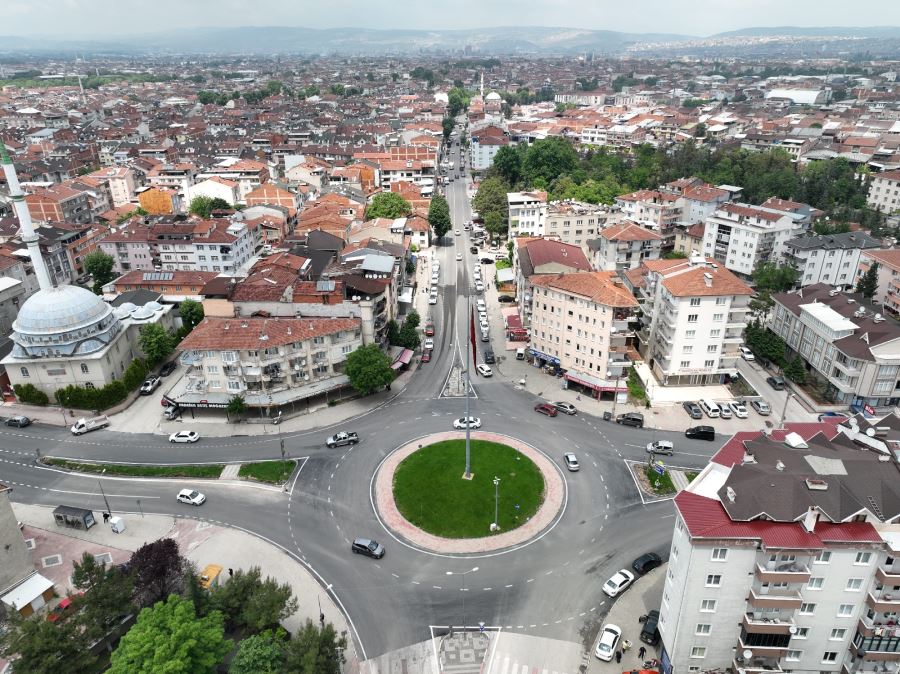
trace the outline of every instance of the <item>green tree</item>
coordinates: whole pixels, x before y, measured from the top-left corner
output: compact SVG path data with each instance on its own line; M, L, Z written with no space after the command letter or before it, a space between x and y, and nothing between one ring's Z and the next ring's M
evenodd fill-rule
M453 131L455 126L455 122L453 118L448 116L443 118L442 123L442 127L443 137L445 142L449 139Z
M452 118L456 117L468 106L470 98L467 92L462 87L453 87L448 93L448 115Z
M407 321L405 321L402 326L399 333L399 345L408 349L416 349L420 343L420 337L414 326L413 326Z
M133 611L132 598L133 585L131 579L118 568L97 561L93 554L85 552L80 562L74 562L74 569L72 577L73 585L84 593L82 597L76 599L77 621L89 639L98 639L105 635L115 620Z
M421 322L421 318L418 312L414 309L407 314L404 322L410 324L413 328L417 328Z
M542 178L547 185L558 176L572 172L578 165L579 159L576 151L569 141L558 136L537 141L527 149L523 166L523 170L527 180L532 183Z
M508 208L507 193L510 191L508 185L498 178L494 177L489 177L482 181L477 192L473 200L473 205L477 211L486 222L488 214L493 213L499 214L505 225L505 222L508 216Z
M664 255L664 259L685 259L688 257L686 253L682 251L670 251Z
M508 223L502 214L495 211L490 211L484 217L484 222L486 230L495 237L506 234L508 227Z
M428 221L434 232L436 238L441 239L450 231L452 224L448 203L443 195L436 195L432 197L428 214Z
M785 377L798 384L804 384L806 377L806 371L803 360L798 354L794 359L787 363L783 371Z
M879 263L875 262L871 267L861 275L856 287L856 292L861 294L867 299L871 299L878 292L878 287Z
M102 287L114 279L117 275L113 270L115 262L113 257L104 253L100 250L96 250L85 256L83 263L84 271L92 275L94 281L92 290L96 294L102 294Z
M758 291L767 291L771 293L784 292L791 289L797 281L798 275L797 270L789 266L780 266L772 262L765 262L757 265L752 276Z
M400 327L395 319L390 319L387 325L387 335L388 343L393 346L397 346L400 345Z
M7 658L15 660L14 664L16 672L26 672L30 674L79 674L92 669L96 662L96 657L91 654L89 648L90 643L74 621L59 623L48 622L42 615L24 619L15 612L10 612L8 622L0 633L0 654Z
M321 628L307 620L304 626L288 644L286 656L285 670L294 674L340 674L341 666L344 662L343 652L347 646L346 639L338 636L332 624L328 623Z
M366 219L381 218L389 218L394 219L410 215L412 211L410 204L397 193L393 192L381 192L374 196L371 203L366 210Z
M13 388L17 398L21 403L37 405L43 406L49 404L49 398L47 394L30 383L24 384L15 384Z
M232 209L232 205L222 199L217 197L213 198L201 195L191 200L189 207L189 213L204 219L209 219L213 210L227 210Z
M233 416L238 417L242 416L247 410L247 405L244 396L235 393L227 402L226 413L229 417Z
M276 631L268 630L245 638L240 642L238 651L233 659L229 668L229 674L282 674L284 664L286 648L285 635L282 629Z
M503 181L509 185L516 185L523 179L522 168L524 156L528 148L524 145L519 145L513 146L507 145L500 148L494 156L492 164L492 174L496 173Z
M151 367L163 361L173 350L175 345L173 336L161 325L154 323L142 325L139 331L139 344L147 360Z
M247 628L254 632L275 626L282 620L296 612L298 605L297 599L293 597L291 586L287 583L279 585L275 579L267 576L263 581L259 567L252 567L247 571L237 570L227 583L215 589L210 596L213 609L220 611L225 618L229 626Z
M389 357L375 344L371 344L359 347L347 357L345 370L351 385L361 395L368 395L390 384L394 378L394 374Z
M181 302L179 306L179 312L183 323L188 333L204 319L204 309L202 303L188 299Z
M222 614L214 611L201 618L197 617L193 603L173 594L165 601L142 610L135 624L121 640L116 650L112 653L109 674L157 674L161 672L203 674L212 674L232 647L232 641L225 639Z

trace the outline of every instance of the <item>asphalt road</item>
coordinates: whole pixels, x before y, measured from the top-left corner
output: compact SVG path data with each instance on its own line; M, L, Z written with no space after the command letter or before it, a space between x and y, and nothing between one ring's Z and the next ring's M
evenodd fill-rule
M283 546L315 568L346 607L366 655L370 657L428 638L430 625L497 625L553 638L588 642L610 604L600 589L606 578L648 550L668 555L673 515L670 501L644 507L623 460L645 458L644 446L653 439L673 439L678 453L668 463L701 469L721 444L687 440L681 434L622 427L589 415L546 417L532 412L536 397L518 389L500 373L489 379L473 378L472 414L481 418L485 429L518 437L539 448L560 465L564 451L575 451L583 466L579 473L564 473L569 487L566 511L554 528L536 541L512 551L477 558L437 556L400 544L381 528L370 502L370 480L378 464L390 451L413 438L450 429L453 418L463 416L464 400L439 397L454 359L464 359L465 299L473 263L466 232L431 250L442 260L440 301L431 307L437 330L433 362L425 365L397 398L341 427L359 432L363 442L352 448L325 449L324 440L335 428L265 437L205 438L193 445L172 445L159 436L126 434L103 430L75 438L64 429L36 424L24 430L0 427L0 477L13 488L12 500L54 506L62 504L104 509L104 493L113 511L159 513L198 517L245 529ZM129 462L178 463L280 458L280 438L292 457L307 457L291 494L219 484L78 477L35 465L35 454ZM357 536L373 537L385 543L388 553L380 562L350 554L350 541ZM455 228L461 229L469 213L463 180L449 185L448 196ZM176 503L174 496L183 486L196 486L208 495L202 509ZM462 262L455 262L456 251L464 252Z

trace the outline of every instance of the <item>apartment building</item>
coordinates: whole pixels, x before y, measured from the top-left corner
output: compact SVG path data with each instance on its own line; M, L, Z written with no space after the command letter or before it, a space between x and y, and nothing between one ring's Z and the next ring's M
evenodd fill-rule
M894 423L879 431L857 417L845 425L814 423L788 424L785 430L738 433L715 455L705 469L675 499L675 525L661 603L659 624L666 672L732 671L736 674L768 674L786 672L861 674L897 671L900 651L897 617L900 612L900 566L895 524L900 516L900 491L896 478L898 463L890 447L899 437Z
M489 127L482 132L472 132L469 148L471 167L474 171L484 171L492 165L494 157L501 148L509 145L509 140L501 130L494 127Z
M149 171L147 178L150 186L160 188L167 188L175 190L186 198L190 192L190 188L197 182L198 172L197 167L191 163L184 162L182 163L157 165Z
M656 378L664 385L698 385L720 383L735 372L747 316L751 289L734 274L712 260L696 256L688 260L653 260L643 263L647 270L644 285L639 292L644 319L638 335L644 355Z
M46 187L33 188L31 192L24 197L34 223L66 222L76 224L85 224L91 221L91 209L87 193L73 189L65 185L60 184Z
M516 239L513 251L513 268L517 289L518 312L524 327L529 327L531 319L533 298L532 293L531 280L535 275L583 272L591 271L591 266L581 247L548 239L521 237Z
M165 302L179 302L187 299L202 300L203 287L219 275L215 272L189 271L180 271L150 272L139 270L134 270L124 274L108 284L103 289L104 293L120 294L136 290L144 290L161 294Z
M529 192L515 192L507 193L509 228L509 236L543 236L548 208L547 199L547 193L543 191L533 191Z
M608 227L601 231L598 238L588 242L589 255L593 267L598 270L609 271L625 271L639 267L646 260L659 260L663 236L629 221L625 221Z
M606 392L626 391L626 369L632 365L627 353L627 341L633 334L631 327L636 320L634 313L638 306L638 302L613 271L589 271L564 274L535 275L531 280L533 296L529 352L540 363L554 365L564 371L565 380L597 397Z
M849 232L837 234L800 236L789 240L784 244L784 261L798 270L798 282L801 287L821 283L825 283L842 290L851 288L856 282L861 253L865 250L880 248L880 242L863 232Z
M871 249L860 252L857 270L857 279L869 270L872 265L877 262L879 266L877 291L873 297L873 301L880 304L889 312L895 316L900 315L900 249Z
M750 277L758 264L766 262L781 263L787 241L803 231L802 225L797 224L786 214L740 203L727 203L720 207L706 220L702 253L744 277Z
M360 318L228 318L206 317L178 346L181 361L189 370L165 397L183 407L225 407L232 396L241 394L249 407L272 409L286 407L347 386L349 381L343 371L347 356L362 344L362 327Z
M202 181L212 178L218 178L236 184L236 192L239 202L243 203L247 194L270 181L270 174L267 164L251 160L241 160L227 159L212 167L197 174L196 181Z
M619 196L614 200L621 211L623 220L628 220L657 233L662 237L662 250L667 252L673 249L676 227L682 216L682 210L678 194L653 190L642 190Z
M871 183L867 197L867 204L871 207L885 213L891 214L900 209L900 170L893 170L871 175Z
M130 203L134 196L137 185L135 173L132 169L125 167L112 167L99 170L89 174L88 177L103 181L108 186L113 207L119 207Z
M607 206L571 200L552 201L548 204L544 227L544 236L548 238L555 238L563 242L585 248L590 240L594 239L603 228L616 222L618 218L618 212L613 208Z
M881 305L866 303L861 294L840 292L824 282L792 292L773 295L775 305L770 313L769 328L786 342L791 351L802 356L810 377L826 384L824 394L827 399L850 405L886 408L900 403L900 328L894 320L883 317Z

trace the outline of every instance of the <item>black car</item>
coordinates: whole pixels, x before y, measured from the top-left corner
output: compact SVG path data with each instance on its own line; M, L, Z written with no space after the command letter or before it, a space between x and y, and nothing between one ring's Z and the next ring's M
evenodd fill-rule
M498 296L498 302L503 303L511 303L515 302L515 297L508 295L502 295Z
M483 264L494 264L495 262L496 261L492 258L488 257L484 257L479 260Z
M29 426L33 422L26 416L22 415L18 415L7 419L4 422L6 426L9 426L21 428Z
M769 376L766 380L769 385L776 390L784 390L785 386L785 382L783 378L779 376Z
M487 364L495 364L496 360L495 356L492 350L488 349L484 351L484 362Z
M632 565L633 570L640 575L643 575L662 564L662 558L657 554L652 552L648 552L635 559Z
M640 634L640 640L649 645L654 646L659 642L660 638L658 628L658 624L660 613L658 610L651 610L648 613Z
M690 401L683 402L683 407L692 419L699 419L703 418L703 414L701 409L697 403Z
M477 246L471 246L470 249L470 253L476 255L479 253L479 250Z
M381 559L385 553L385 547L373 540L362 538L358 538L353 541L351 548L353 553L358 554L362 554L377 559Z
M623 425L642 428L644 424L644 419L642 413L631 412L621 414L616 417L616 423Z
M159 375L163 377L167 376L174 372L177 368L177 363L174 361L169 361L162 366L160 370Z
M711 441L715 440L715 431L713 426L697 426L689 428L685 431L685 435L687 438L707 440Z

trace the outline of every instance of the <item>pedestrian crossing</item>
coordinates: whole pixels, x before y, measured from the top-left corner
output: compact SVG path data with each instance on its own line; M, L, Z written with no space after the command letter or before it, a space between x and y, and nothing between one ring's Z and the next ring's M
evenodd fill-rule
M567 672L548 668L537 665L530 665L525 663L521 663L515 656L510 656L499 653L494 653L493 662L489 672L486 674L570 674Z

